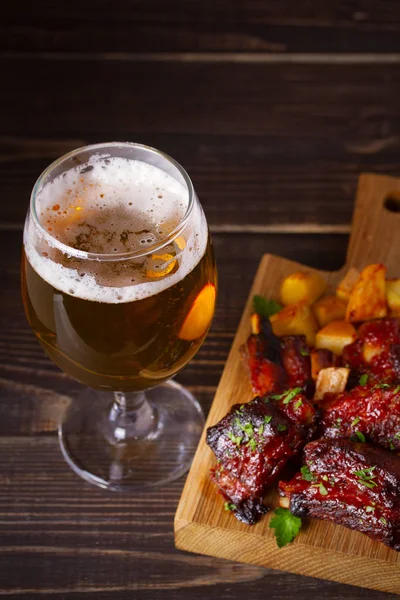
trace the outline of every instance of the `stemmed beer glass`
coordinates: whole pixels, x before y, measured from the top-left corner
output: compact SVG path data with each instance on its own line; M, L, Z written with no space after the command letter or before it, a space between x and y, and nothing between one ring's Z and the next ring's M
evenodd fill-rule
M206 336L213 316L216 296L216 271L211 241L205 217L188 174L176 161L158 150L134 143L107 143L80 148L58 159L43 172L34 186L25 225L22 267L22 290L25 309L30 325L47 354L69 375L88 387L72 400L59 427L59 439L64 456L71 467L83 478L104 488L123 491L152 487L179 477L189 466L204 423L202 411L194 397L180 385L170 380L195 354Z

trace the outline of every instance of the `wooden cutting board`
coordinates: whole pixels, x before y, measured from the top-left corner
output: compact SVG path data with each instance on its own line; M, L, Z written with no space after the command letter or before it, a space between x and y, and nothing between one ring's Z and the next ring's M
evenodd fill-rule
M224 502L209 478L209 468L215 465L214 455L206 444L204 431L183 491L175 518L175 544L179 549L282 570L388 592L400 594L400 554L358 532L351 531L341 526L311 519L292 543L281 549L277 547L272 530L268 528L271 512L254 525L250 526L238 522L232 514L224 510ZM319 272L330 283L332 291L350 266L361 268L368 264L382 262L388 267L388 277L400 277L400 179L370 174L360 175L346 264L339 272ZM314 270L294 262L272 255L263 255L251 291L205 426L214 425L225 415L233 404L250 401L253 396L248 379L240 360L239 347L249 336L253 294L263 294L271 298L279 298L279 287L283 277L299 269ZM317 254L323 246L325 237L321 236L315 248ZM272 492L267 500L276 501L276 493Z

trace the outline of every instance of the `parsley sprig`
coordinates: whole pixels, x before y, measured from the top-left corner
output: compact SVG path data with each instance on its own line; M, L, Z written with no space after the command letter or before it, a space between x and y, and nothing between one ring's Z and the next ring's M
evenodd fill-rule
M353 472L358 477L357 482L371 489L377 487L377 483L373 480L377 477L374 471L376 469L376 465L370 467Z
M300 530L302 523L301 519L292 514L288 508L277 508L274 512L271 520L269 524L270 528L274 529L276 541L279 548L284 547L294 539Z
M298 394L302 392L302 388L298 387L286 391L281 394L274 394L270 396L272 399L277 401L282 400L282 404L286 405L290 403L290 401L294 399Z
M255 295L253 298L253 307L255 312L260 315L267 318L275 314L281 310L282 306L280 303L275 300L271 299L267 299L266 297L259 295Z

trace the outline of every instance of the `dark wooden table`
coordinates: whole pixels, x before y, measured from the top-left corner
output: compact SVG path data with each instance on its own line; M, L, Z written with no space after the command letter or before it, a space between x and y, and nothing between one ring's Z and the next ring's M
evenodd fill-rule
M83 144L114 140L138 141L164 149L184 165L192 177L211 226L219 265L220 295L212 330L198 355L176 378L198 396L206 412L210 405L261 253L270 251L320 268L333 269L343 265L358 174L364 170L400 175L400 8L397 0L360 0L315 2L248 0L89 0L62 2L20 0L2 4L0 26L0 117L1 262L0 322L0 594L17 598L108 599L210 599L317 598L382 600L390 595L175 551L172 522L183 484L183 479L147 495L121 496L101 491L80 480L63 462L55 431L63 409L63 397L78 387L43 354L25 320L19 290L19 265L23 221L32 185L43 168L60 154Z

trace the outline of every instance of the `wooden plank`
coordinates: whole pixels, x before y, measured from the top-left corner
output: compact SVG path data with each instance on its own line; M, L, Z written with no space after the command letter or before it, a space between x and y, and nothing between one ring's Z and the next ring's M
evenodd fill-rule
M36 51L45 50L119 52L209 51L322 52L392 52L399 48L398 36L400 16L397 3L387 0L382 0L379 5L363 0L353 3L336 2L332 0L322 3L299 3L292 0L281 2L218 0L214 2L174 0L167 4L161 0L151 0L133 3L121 0L110 3L89 1L78 7L72 2L67 7L44 1L34 5L27 0L17 3L9 3L4 7L0 29L1 49Z
M270 514L251 527L241 523L223 509L223 501L209 478L209 470L215 463L215 458L206 444L203 432L175 517L175 540L178 548L190 551L249 563L356 585L367 588L399 594L400 568L400 554L361 534L323 521L311 520L293 543L281 549L277 547L273 533L269 528ZM400 222L400 214L387 211L382 206L388 192L400 192L400 179L363 175L360 180L346 265L340 271L320 274L331 284L331 293L350 266L361 268L372 262L385 262L390 278L398 274L398 257L400 250L400 240L397 233ZM264 255L259 268L205 426L213 425L225 415L232 405L249 401L253 397L247 375L241 364L239 349L249 335L249 323L254 293L277 298L282 278L301 268L300 264L270 255Z
M50 131L52 137L68 137L73 130L75 137L109 135L129 136L131 132L151 134L155 133L271 136L271 140L278 138L290 140L292 145L287 158L302 160L304 143L315 136L315 144L308 162L314 157L327 158L334 147L344 147L357 155L366 155L400 143L393 122L398 113L397 92L400 85L400 72L397 65L365 65L259 64L248 64L152 62L126 62L86 60L60 60L10 59L2 58L0 62L3 78L3 110L0 121L3 134L39 137ZM243 162L251 160L243 148ZM329 137L333 141L326 148L324 143ZM277 157L282 151L282 146L277 148ZM26 93L27 89L34 89L36 93Z
M0 183L4 194L3 223L22 223L31 188L40 171L59 155L79 145L112 139L129 139L153 145L167 151L184 165L190 174L212 225L271 225L278 228L288 224L307 225L349 225L351 213L351 202L360 170L399 174L399 106L396 99L400 91L400 71L396 65L354 65L178 64L171 62L129 62L10 60L3 59L1 63L4 91L0 125L3 135L0 139ZM25 93L30 88L35 90L34 94Z

